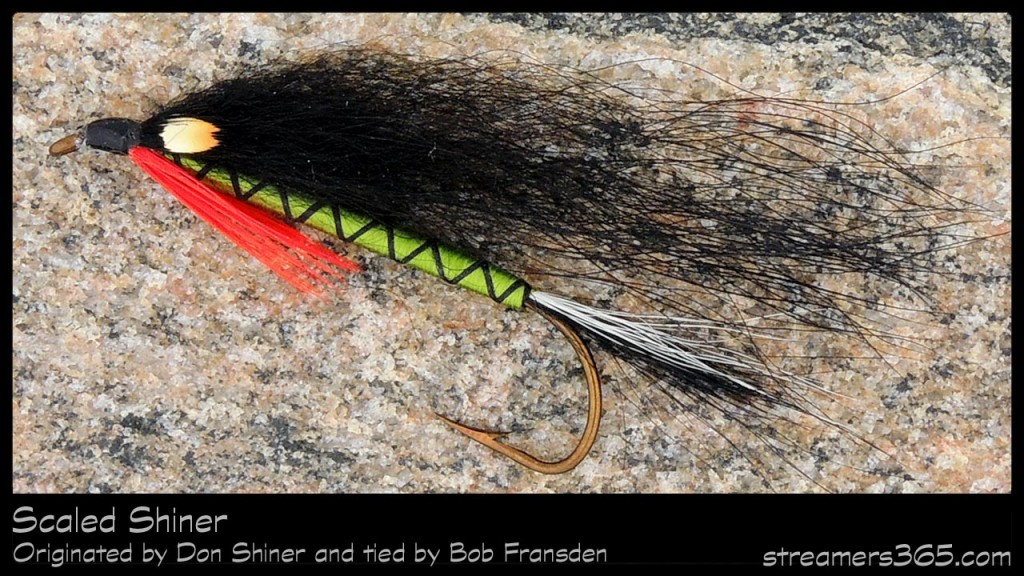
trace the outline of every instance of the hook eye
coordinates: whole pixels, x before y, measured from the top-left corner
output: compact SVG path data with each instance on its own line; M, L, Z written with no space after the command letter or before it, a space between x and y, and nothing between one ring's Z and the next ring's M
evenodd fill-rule
M72 134L61 139L53 143L49 148L49 154L54 157L58 157L72 153L76 151L81 147L82 139L81 134Z

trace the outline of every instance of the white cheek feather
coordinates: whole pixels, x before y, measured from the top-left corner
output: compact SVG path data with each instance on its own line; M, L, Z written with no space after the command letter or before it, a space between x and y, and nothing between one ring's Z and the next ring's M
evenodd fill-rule
M211 149L219 144L215 134L220 131L218 127L206 121L194 118L173 118L168 121L161 132L161 137L165 149L171 153L187 154L200 153Z

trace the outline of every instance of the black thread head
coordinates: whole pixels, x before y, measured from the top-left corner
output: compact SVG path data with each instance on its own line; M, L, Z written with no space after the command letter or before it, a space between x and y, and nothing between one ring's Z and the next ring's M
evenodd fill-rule
M141 139L142 129L141 124L132 120L120 118L107 118L90 123L85 129L85 144L93 148L126 155L132 147L139 145Z

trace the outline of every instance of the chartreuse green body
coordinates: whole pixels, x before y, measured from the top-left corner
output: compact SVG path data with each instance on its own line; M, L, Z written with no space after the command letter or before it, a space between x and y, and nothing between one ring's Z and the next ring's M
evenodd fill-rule
M172 160L223 191L294 221L302 223L438 277L445 281L484 295L499 303L514 309L522 308L531 288L526 282L503 270L486 262L472 257L460 250L388 226L366 216L349 211L338 206L316 202L293 192L286 192L265 182L258 182L224 168L214 167L191 157L171 155Z

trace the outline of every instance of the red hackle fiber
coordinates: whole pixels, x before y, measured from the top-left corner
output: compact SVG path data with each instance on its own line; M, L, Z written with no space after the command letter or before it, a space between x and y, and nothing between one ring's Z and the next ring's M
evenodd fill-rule
M335 286L342 277L341 271L360 271L359 265L338 255L322 245L313 241L284 221L265 210L218 190L199 180L190 172L153 150L142 147L129 149L129 156L142 169L200 217L288 282L303 292L322 295L324 288Z

